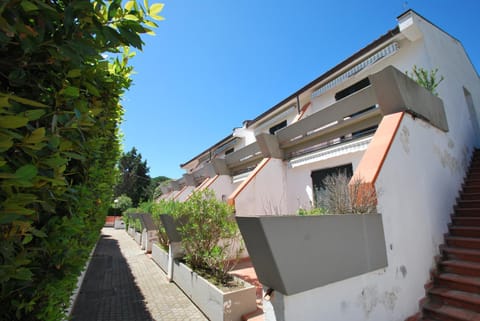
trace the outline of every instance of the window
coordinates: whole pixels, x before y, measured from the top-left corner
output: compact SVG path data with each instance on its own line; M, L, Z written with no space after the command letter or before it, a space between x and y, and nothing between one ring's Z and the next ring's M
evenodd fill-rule
M232 149L229 149L225 151L225 155L226 155L230 154L234 152L234 148L230 148Z
M282 122L275 125L269 129L270 134L275 134L275 132L287 126L287 121L285 120L283 121Z
M312 171L311 175L312 181L313 190L316 191L321 189L324 188L323 181L327 176L331 175L335 175L341 173L345 173L348 177L352 177L353 175L353 169L352 164L345 164L347 165L342 165L340 166Z
M370 82L368 78L365 78L344 89L336 93L335 96L336 101L337 101L354 93L370 85Z

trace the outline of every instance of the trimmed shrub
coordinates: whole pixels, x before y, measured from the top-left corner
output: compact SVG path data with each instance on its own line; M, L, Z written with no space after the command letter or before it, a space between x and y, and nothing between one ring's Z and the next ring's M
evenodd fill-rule
M184 203L170 200L162 200L152 207L152 216L159 226L159 237L161 246L168 248L168 238L159 218L160 214L168 214L181 223L178 230L182 238L182 244L185 251L185 261L192 269L219 284L227 285L232 278L228 273L236 264L239 255L243 248L241 244L241 237L233 213L233 207L216 199L213 191L207 189L200 191L195 191Z
M238 228L233 214L234 212L232 207L225 203L217 200L213 191L206 189L202 191L193 192L189 199L183 205L180 219L182 223L179 229L180 234L182 238L182 244L186 253L186 262L192 269L209 274L218 282L226 285L231 279L228 273L234 266L235 260L231 261L231 255L235 250L240 251L240 247L236 245L240 238Z
M0 185L0 320L62 320L78 275L83 267L105 221L105 216L111 204L116 162L120 154L118 128L123 112L119 98L130 85L132 68L127 63L132 55L127 46L142 48L140 34L149 32L148 26L156 26L152 20L161 9L159 4L144 9L134 1L128 1L122 9L121 1L11 1L2 1L0 9ZM108 52L114 57L106 60L101 54Z

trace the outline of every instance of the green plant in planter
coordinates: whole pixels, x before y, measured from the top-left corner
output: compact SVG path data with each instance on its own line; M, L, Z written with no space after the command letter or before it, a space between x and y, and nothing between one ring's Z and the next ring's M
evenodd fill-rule
M414 65L410 74L407 70L405 74L411 78L421 86L430 91L433 95L438 96L436 89L438 86L444 79L443 74L437 79L438 68L429 71L423 68L419 68L415 65Z
M297 212L298 215L300 216L319 215L326 214L326 209L319 207L312 207L311 209L307 209L299 208Z
M194 192L188 200L183 205L181 216L182 224L179 228L179 232L182 237L182 241L186 254L185 258L188 265L193 269L199 272L205 272L215 278L218 283L227 284L231 278L228 273L234 267L234 260L230 260L233 252L237 258L242 247L238 246L239 234L238 228L233 215L233 208L225 203L217 200L212 190L204 190L202 191Z

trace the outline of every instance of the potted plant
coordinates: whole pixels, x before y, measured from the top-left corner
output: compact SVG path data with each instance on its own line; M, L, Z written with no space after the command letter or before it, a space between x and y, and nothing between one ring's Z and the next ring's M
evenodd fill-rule
M342 174L326 178L324 190L318 191L316 208L308 210L300 210L301 215L236 217L238 224L259 280L263 285L286 295L291 295L388 266L381 214L376 214L376 196L374 188L358 180L349 183L349 178Z
M238 246L239 238L238 229L233 216L233 209L226 204L217 200L212 191L205 190L198 192L194 192L187 201L177 208L177 212L172 215L173 220L182 223L174 225L178 236L173 236L168 231L168 223L164 225L170 237L174 237L171 241L180 241L185 254L182 260L175 260L173 267L172 279L191 299L205 314L211 320L225 320L240 321L243 315L256 310L256 287L234 277L228 273L235 266L241 247Z

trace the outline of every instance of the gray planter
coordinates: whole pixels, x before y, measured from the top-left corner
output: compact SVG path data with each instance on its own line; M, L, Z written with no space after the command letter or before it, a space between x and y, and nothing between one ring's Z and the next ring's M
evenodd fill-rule
M152 258L160 267L166 274L168 270L168 252L161 248L159 244L153 242L152 247L152 253L151 251Z
M141 245L142 235L142 233L135 231L134 238L136 242L140 245Z
M115 218L114 227L116 229L125 229L125 224L122 219L123 218L117 218L116 220Z
M161 214L160 219L167 235L171 249L172 253L172 259L178 259L183 258L184 254L185 254L182 245L181 241L182 241L180 233L178 231L178 227L180 227L182 223L178 220L174 219L170 214Z
M129 226L128 229L128 233L133 239L135 235L135 230L133 226Z
M229 292L223 292L181 262L175 261L174 266L173 280L183 291L202 311L211 321L241 321L244 314L250 313L256 310L256 287L240 280L246 287Z
M148 241L148 238L146 229L144 229L141 234L141 248L142 250L146 250Z
M176 220L169 214L161 214L160 217L161 222L165 229L165 231L170 242L181 242L181 237L178 231L178 227L182 224L177 220Z
M308 216L278 216L236 217L241 232L259 280L264 285L286 295L295 294L382 268L387 267L387 260L385 242L381 214L368 214L366 215L330 215Z
M154 230L155 231L148 231L144 230L142 234L142 247L145 251L147 253L151 253L153 244L159 241L158 236L158 231ZM145 235L145 239L144 237Z

